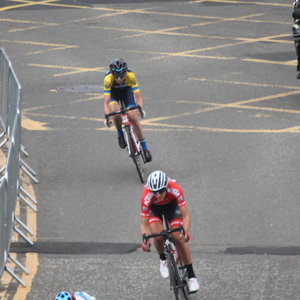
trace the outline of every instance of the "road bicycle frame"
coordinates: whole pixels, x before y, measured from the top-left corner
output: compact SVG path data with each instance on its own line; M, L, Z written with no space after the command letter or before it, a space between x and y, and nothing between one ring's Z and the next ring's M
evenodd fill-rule
M137 155L142 152L140 141L137 139L133 131L133 128L131 123L129 120L128 116L125 112L121 114L121 116L123 127L125 130L125 137L127 145L131 145L130 140L131 139L133 147L127 147L129 154L129 156L133 157L133 156ZM130 133L128 132L129 130L130 132Z

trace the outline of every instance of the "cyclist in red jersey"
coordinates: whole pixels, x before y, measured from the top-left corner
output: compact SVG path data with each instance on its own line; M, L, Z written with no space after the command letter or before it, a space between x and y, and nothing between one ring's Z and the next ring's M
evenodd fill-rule
M199 285L193 269L192 260L190 249L187 243L190 238L189 232L190 226L190 216L181 187L173 180L167 177L165 173L161 171L155 171L150 174L147 180L147 184L144 188L141 200L141 221L140 228L143 238L143 242L141 245L142 250L148 252L150 251L150 240L145 241L144 236L149 234L158 233L163 230L163 225L162 214L165 214L170 225L170 228L174 228L179 226L183 226L185 233L185 237L179 232L173 232L172 237L178 251L179 256L181 257L188 273L188 286L190 294L199 291ZM154 245L160 257L160 273L163 278L168 278L169 274L166 257L164 253L164 241L162 237L156 237L154 240Z

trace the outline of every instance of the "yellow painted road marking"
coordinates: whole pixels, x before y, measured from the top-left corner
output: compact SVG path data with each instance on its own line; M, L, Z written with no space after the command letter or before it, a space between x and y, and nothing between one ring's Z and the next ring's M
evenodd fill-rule
M27 300L27 295L31 290L32 284L38 268L39 262L37 253L26 253L24 261L25 261L25 267L29 272L29 274L22 273L21 279L26 283L26 287L19 285L12 299L15 300ZM37 214L34 212L27 206L26 209L27 225L32 231L35 235L30 237L27 233L28 238L35 242L36 241L37 227ZM22 181L22 185L27 192L36 200L36 196L32 184L30 180L24 172L21 172L20 174Z
M60 24L58 23L49 23L39 22L28 20L9 19L6 19L0 18L0 22L10 22L14 23L29 24L36 24L50 26L55 26Z
M239 105L231 106L231 107L238 108L253 110L257 110L270 111L287 113L292 114L300 114L300 110L282 109L278 108L266 107L255 106ZM225 104L223 104L211 102L199 101L178 100L177 100L176 103L186 103L194 105L201 104L209 106L219 107Z
M57 1L59 0L48 0L36 2L30 1L21 1L15 0L12 2L20 2L24 4L20 4L9 6L5 6L7 7L0 8L0 11L4 11L13 9L20 8L24 7L29 6L39 5L48 3Z
M269 111L288 113L296 114L300 114L300 110L292 110L276 108L263 107L244 105L246 104L282 98L292 95L300 94L300 89L296 89L298 90L292 91L271 95L245 100L238 101L225 104L218 103L204 102L199 101L195 102L191 101L178 100L175 102L183 102L187 103L208 105L212 107L203 108L196 110L192 112L185 112L175 115L159 117L141 121L143 125L158 127L168 127L174 129L186 129L190 130L194 129L215 132L253 132L261 133L259 132L270 133L280 133L284 132L299 133L299 126L289 128L277 129L239 129L217 128L213 128L194 126L186 126L162 123L158 123L158 121L164 121L182 117L185 117L205 112L213 111L225 108L235 108L256 110ZM34 116L40 116L48 118L61 118L73 120L76 119L80 119L90 121L100 122L104 120L101 118L95 118L75 116L54 115L29 112L28 110L28 114ZM94 97L90 97L97 100L98 96ZM99 130L105 130L105 128L100 128Z
M240 85L258 87L273 87L278 88L291 89L300 90L300 86L291 86L272 84L268 84L252 82L241 82L237 81L223 80L213 79L213 80L202 77L200 78L188 78L188 80L197 81L210 81L214 82L230 84L235 85Z
M283 35L276 35L272 36L267 36L259 38L246 39L246 40L239 42L232 43L219 45L215 46L190 50L166 54L168 56L183 56L187 54L191 54L191 53L207 51L225 48L252 43L259 42L266 42L266 41L270 42L271 39L274 39L278 37L280 37ZM165 56L161 56L153 58L150 60L157 60L165 58ZM242 61L246 61L250 59L248 59L239 59ZM257 61L255 60L249 60L252 61Z
M225 0L196 0L192 1L189 1L189 3L193 3L210 2L224 3L237 4L251 4L267 6L278 6L287 7L291 7L291 4L272 3L264 2L246 1L241 1Z
M30 272L28 275L24 275L20 278L25 282L26 286L27 287L19 286L18 287L15 294L13 298L13 300L26 300L28 294L31 290L33 281L36 274L38 270L39 262L38 254L36 253L26 253L25 258L25 265L26 269Z
M38 131L43 131L50 130L50 128L45 126L48 124L44 122L42 122L34 121L30 119L24 115L22 117L22 128L27 129L25 130Z
M272 64L283 65L293 66L296 65L296 60L292 62L290 61L286 62L282 61L263 60L264 59L256 59L244 58L246 59L241 59L241 61L249 62L262 63Z
M31 290L33 281L36 274L38 270L39 262L39 258L37 253L25 253L25 267L29 272L29 274L22 273L21 279L26 283L26 287L19 285L14 295L13 300L26 300L28 294ZM31 236L29 237L32 241L36 242L37 226L37 214L27 207L27 225L35 234L35 236ZM22 174L22 184L26 191L36 200L36 196L33 187L30 180L27 176Z
M1 279L2 288L0 294L0 299L27 300L27 294L30 292L33 280L36 274L38 265L39 265L38 259L38 255L35 253L27 253L25 256L25 268L31 273L29 274L22 273L21 278L26 284L26 288L20 285L18 287L13 297L9 292L8 288L13 279L7 272L4 272ZM36 235L32 237L27 234L27 235L32 241L36 241L37 225L37 217L36 213L31 210L27 205L26 207L26 217L27 221L26 224L32 231ZM30 180L24 172L20 172L20 177L22 184L24 188L32 197L36 199L35 193L32 185ZM0 161L1 165L5 165L6 158L0 149ZM15 213L18 217L20 214L20 201L17 201ZM19 238L15 232L13 232L12 237L12 242L18 241ZM14 270L15 265L9 261L7 266ZM12 257L18 256L14 253L10 253Z
M218 132L255 132L276 133L288 132L299 133L299 126L289 128L269 130L270 129L237 129L217 128L213 128L194 126L184 126L171 124L157 123L157 121L162 121L169 120L181 117L185 117L205 112L213 111L225 108L242 108L242 105L252 103L270 100L274 99L283 98L292 95L300 94L300 90L295 90L297 91L292 91L283 93L245 100L238 101L224 104L215 103L213 107L202 108L191 112L184 112L176 115L159 117L143 121L143 124L150 126L164 126L174 128L178 128L195 129L207 131ZM294 113L300 113L300 111L291 111ZM250 109L255 109L255 107L249 106ZM264 109L268 111L268 108ZM264 108L259 108L262 110ZM273 109L276 111L278 109ZM284 112L288 112L287 110Z
M11 43L19 44L30 45L41 46L52 47L52 48L45 50L47 51L51 51L64 50L74 48L79 48L79 46L75 45L70 45L58 44L39 42L28 41L12 40L0 39L0 42ZM28 55L33 54L45 52L45 51L41 50L40 51L30 52L25 53Z
M36 42L32 41L28 41L14 40L0 39L1 42L12 43L30 45L42 46L59 47L73 48L76 47L78 48L80 46L68 45L52 43Z
M29 24L34 25L36 26L27 27L23 28L11 29L7 31L7 32L11 33L23 31L43 28L51 26L58 26L61 24L57 23L48 23L32 21L22 20L5 19L1 19L0 17L0 22L8 22L20 24Z
M247 15L233 18L229 18L211 17L205 16L205 18L208 18L213 20L209 22L204 22L193 24L187 26L183 26L171 28L146 31L144 29L144 34L135 34L124 36L127 37L135 37L145 35L145 33L150 34L157 34L182 35L179 33L172 33L168 32L168 31L182 29L186 29L190 27L202 26L205 25L223 23L221 22L240 21L244 20L248 21L248 19L254 17L258 16L262 16L264 14L254 14L250 15Z
M183 130L192 130L192 131L196 130L209 132L224 133L296 133L300 133L300 126L286 128L280 129L240 129L220 128L215 128L199 126L186 126L171 124L157 123L153 123L152 126L165 127L167 127L178 130L182 129Z
M104 121L104 118L97 118L89 117L75 116L59 115L55 115L43 113L31 113L27 115L35 116L39 116L47 118L60 119L77 120L93 121L100 122Z
M71 70L71 71L63 73L53 75L54 77L58 77L67 75L71 75L80 73L89 72L101 72L107 69L106 67L90 68L85 68L62 66L55 65L37 64L29 63L31 64L27 64L28 66L39 67L43 68L56 69Z

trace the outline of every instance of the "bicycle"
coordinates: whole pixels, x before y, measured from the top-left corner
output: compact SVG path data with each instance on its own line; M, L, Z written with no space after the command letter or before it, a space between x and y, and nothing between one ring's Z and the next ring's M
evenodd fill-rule
M143 150L140 142L137 138L133 130L133 128L131 122L130 122L128 117L127 112L133 110L138 109L142 115L142 111L141 106L137 105L126 108L125 108L123 103L121 103L121 109L117 111L110 113L105 116L107 119L110 117L114 115L120 115L121 117L122 122L122 126L124 133L128 151L130 157L132 158L137 170L140 179L142 183L145 183L145 178L142 164L145 163L145 159Z
M143 238L146 240L156 237L161 236L164 238L164 252L166 256L168 265L170 282L170 289L174 291L175 298L176 300L185 299L189 299L189 293L187 283L188 278L187 277L187 271L183 264L181 259L179 256L175 246L172 240L172 236L171 235L173 232L180 231L184 234L184 230L183 227L178 227L170 229L167 221L165 217L164 217L166 229L158 233L148 235Z

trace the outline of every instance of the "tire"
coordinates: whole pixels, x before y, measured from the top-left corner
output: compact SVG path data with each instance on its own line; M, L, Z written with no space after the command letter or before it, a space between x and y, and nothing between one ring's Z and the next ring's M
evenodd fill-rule
M145 178L143 170L142 162L142 158L140 154L136 154L138 155L134 155L132 158L136 166L137 171L140 179L142 183L145 183Z
M181 274L176 263L173 255L169 255L168 258L168 263L170 282L171 286L174 292L175 298L177 300L186 300L189 298L188 293L187 283L186 282L182 280Z
M145 183L145 177L143 172L143 168L142 161L143 160L142 156L140 152L136 151L135 146L130 128L131 127L125 127L126 135L127 135L128 145L127 145L130 151L130 155L132 158L135 165L140 179L142 183Z
M168 255L168 262L169 274L171 289L172 287L175 297L176 300L180 300L179 295L179 289L178 287L180 283L180 278L178 272L178 271L174 258L172 254Z
M186 268L183 267L181 263L180 270L181 271L179 271L183 286L182 287L180 292L181 294L181 299L185 299L185 300L189 299L189 292L187 282L187 272Z

